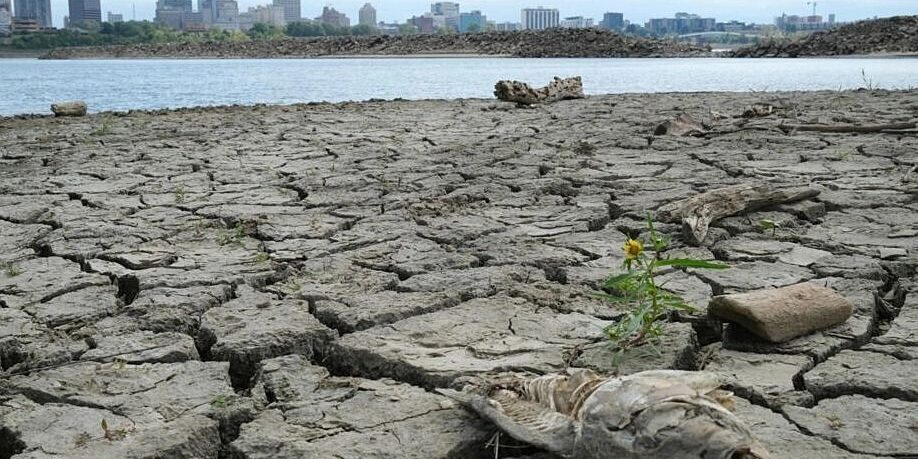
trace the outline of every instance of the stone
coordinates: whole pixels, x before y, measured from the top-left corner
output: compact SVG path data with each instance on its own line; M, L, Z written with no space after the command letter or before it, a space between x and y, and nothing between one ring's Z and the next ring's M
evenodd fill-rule
M604 341L584 346L579 350L577 357L570 366L574 367L588 368L602 374L626 375L649 370L660 369L695 370L695 352L698 346L694 330L690 324L684 323L665 323L663 327L663 334L660 338L660 342L652 345L639 346L629 349L622 353L610 342Z
M163 333L156 333L148 331L141 331L122 335L97 335L90 338L94 346L80 356L80 360L89 360L101 362L108 362L119 361L132 364L153 363L167 363L182 362L192 360L200 360L193 338L185 334L169 332Z
M359 295L339 301L321 300L315 302L314 315L324 324L335 329L340 333L348 333L398 321L413 316L435 311L453 306L459 303L458 296L441 293L385 291L381 292Z
M715 295L720 295L747 292L762 289L783 287L813 279L816 275L810 270L804 267L780 262L755 261L731 264L729 269L719 270L689 269L690 273L700 278L710 285Z
M908 252L905 248L887 247L882 247L878 249L879 258L885 260L892 260L900 258L908 257Z
M809 406L813 404L813 396L802 391L802 374L813 366L813 360L807 356L793 355L747 353L728 350L718 350L711 356L703 369L722 376L728 388L740 396L757 404L770 406L776 408L788 403Z
M332 457L346 458L387 457L432 458L477 457L492 433L490 428L445 397L393 380L370 380L359 378L331 377L326 369L313 365L300 355L289 355L266 360L261 364L254 392L264 394L271 405L252 422L242 426L240 436L229 446L232 452L247 459L268 458Z
M110 285L111 281L103 275L82 272L79 264L59 257L28 259L16 265L21 274L14 276L0 275L0 305L10 308L22 309L28 305L47 302L62 295L89 287Z
M736 323L759 337L769 341L779 343L845 322L851 315L854 308L850 301L832 290L812 283L803 283L777 289L761 290L749 293L718 296L712 299L708 309L710 316Z
M513 102L526 105L549 103L561 100L580 99L584 98L582 81L580 77L562 79L556 76L545 88L532 89L528 84L516 81L500 81L496 83L494 94L499 100Z
M88 107L85 101L66 101L52 104L51 109L55 116L60 117L81 117L86 115Z
M850 459L870 459L876 456L855 454L835 445L827 439L817 436L805 434L780 414L769 409L753 404L743 398L735 398L736 407L734 412L745 424L757 439L762 442L771 454L773 459L823 459L827 458Z
M308 358L317 358L324 355L328 347L338 335L310 314L308 304L302 300L273 301L266 305L259 303L235 307L217 307L209 310L204 314L196 342L204 358L209 360L228 361L230 374L236 387L247 387L250 378L254 375L258 362L268 358L294 353L302 354Z
M915 435L915 427L918 423L918 403L904 401L896 399L881 399L871 398L860 395L850 395L821 401L811 409L789 406L784 406L783 411L790 421L816 436L828 440L853 453L895 456L918 456L918 435Z
M918 360L910 359L901 359L891 354L856 350L844 350L808 371L803 377L804 386L819 399L837 397L844 395L859 394L883 398L899 398L905 400L918 402L918 381L915 377L918 371Z
M451 308L414 317L390 324L346 335L336 342L330 356L326 361L332 368L347 374L358 374L373 377L388 377L425 387L446 387L459 377L516 369L549 372L564 368L574 349L600 337L601 329L608 323L582 314L559 314L539 308L524 300L500 295L488 298L475 299Z

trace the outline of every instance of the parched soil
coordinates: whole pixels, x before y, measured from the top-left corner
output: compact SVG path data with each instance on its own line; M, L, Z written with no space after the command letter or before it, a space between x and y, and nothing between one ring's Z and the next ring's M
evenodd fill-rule
M898 16L882 19L861 21L845 25L833 30L818 32L799 40L771 41L737 50L733 53L733 57L784 57L829 56L882 54L911 54L918 53L918 16Z
M738 398L737 413L778 459L918 456L918 296L915 269L918 264L918 139L915 132L856 134L783 131L778 126L794 123L871 124L914 120L918 92L865 92L609 95L527 109L485 100L394 102L212 108L60 118L0 119L0 458L68 457L255 458L490 458L493 428L432 390L502 371L549 373L576 366L623 374L654 368L704 369L722 374ZM822 192L815 198L716 221L700 248L686 245L676 224L657 225L674 240L669 255L722 260L733 267L724 271L670 271L665 285L698 308L668 324L659 352L636 352L615 368L600 330L628 309L595 296L598 283L621 268L623 240L641 235L647 211L706 190L755 181L813 187ZM855 303L855 315L841 325L778 345L762 343L705 316L712 295L806 282L828 284ZM656 123L684 113L706 122L709 132L697 137L652 136ZM505 458L534 453L504 446Z
M468 55L528 57L695 57L709 55L710 49L668 40L628 36L609 31L594 29L553 29L542 31L496 32L438 35L296 38L269 41L147 44L116 46L60 48L53 50L43 57L52 59L99 58L300 58L328 56Z

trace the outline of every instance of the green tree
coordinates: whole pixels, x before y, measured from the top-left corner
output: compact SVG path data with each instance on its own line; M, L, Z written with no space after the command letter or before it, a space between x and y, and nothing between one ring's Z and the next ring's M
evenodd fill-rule
M362 24L351 27L350 34L356 36L366 36L373 35L377 32L376 28L366 24Z
M470 25L469 25L467 29L468 34L469 33L477 33L481 32L481 27L478 23L474 23Z
M269 40L281 38L284 36L284 31L273 24L259 23L255 23L252 28L248 30L247 35L254 40Z
M406 23L398 25L399 35L414 35L420 33L417 27L411 24Z

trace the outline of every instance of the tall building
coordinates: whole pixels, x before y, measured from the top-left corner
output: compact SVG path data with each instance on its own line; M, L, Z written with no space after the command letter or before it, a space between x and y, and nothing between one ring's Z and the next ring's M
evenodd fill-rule
M285 11L282 6L274 5L263 5L265 6L250 7L247 12L239 13L239 22L240 30L247 31L252 28L255 24L260 23L273 25L281 28L286 25L285 18Z
M542 30L552 28L559 27L560 23L560 17L558 9L552 9L539 7L537 8L526 8L522 10L521 19L523 30Z
M302 20L301 11L301 5L300 0L273 0L273 5L282 7L284 11L284 19L285 23L299 22Z
M359 25L367 25L375 27L377 23L377 11L370 3L366 3L359 11Z
M484 32L487 27L487 17L481 14L482 11L474 10L468 13L460 13L459 24L459 31L463 33L472 32Z
M495 30L502 32L517 31L522 30L522 26L520 23L508 22L503 22L501 23L495 23Z
M214 19L211 25L216 28L227 30L239 30L239 13L237 0L213 0L214 8Z
M12 9L11 0L0 0L0 36L9 36L12 32Z
M685 34L714 31L716 27L716 19L712 18L703 18L697 15L681 12L676 14L674 18L653 18L647 23L647 27L652 33L660 35L675 34Z
M460 7L459 3L451 2L439 2L431 4L431 14L435 16L442 16L446 28L458 31L459 27Z
M315 21L346 28L350 26L350 19L344 14L331 7L324 6L322 15L315 20Z
M100 0L69 0L69 19L71 27L81 27L85 21L94 21L98 23L102 23L102 16Z
M48 28L52 27L52 20L50 0L15 0L15 11L14 18L19 19L34 20L38 23L39 27Z
M609 30L620 30L624 29L624 18L622 13L608 12L604 14L603 19L600 25L603 28Z
M107 11L107 22L112 24L119 23L123 22L123 14L115 14L109 11L108 13Z
M184 29L184 21L186 14L193 11L191 0L157 0L154 22L178 30Z

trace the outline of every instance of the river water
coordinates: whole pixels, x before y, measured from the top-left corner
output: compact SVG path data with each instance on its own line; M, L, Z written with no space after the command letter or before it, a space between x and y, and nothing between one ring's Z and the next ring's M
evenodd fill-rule
M0 115L28 113L48 113L51 102L72 99L86 99L92 111L164 108L191 106L264 103L279 104L316 101L337 101L398 98L421 99L491 97L496 80L513 79L544 85L554 76L582 76L587 94L710 91L836 90L869 86L893 89L918 87L918 58L760 59L518 59L496 58L354 58L348 59L208 60L91 60L47 61L31 59L0 59Z

